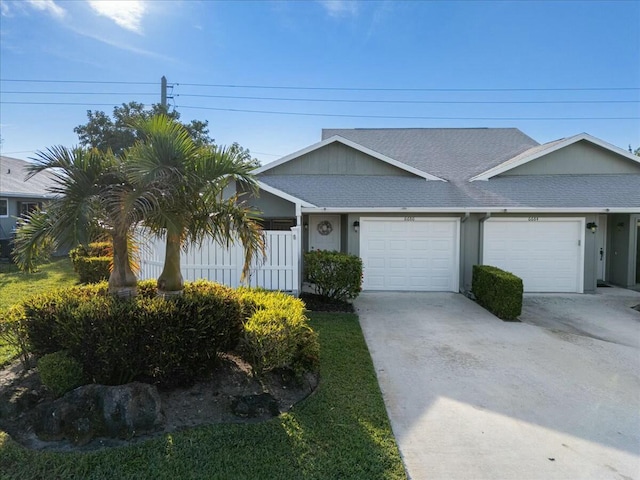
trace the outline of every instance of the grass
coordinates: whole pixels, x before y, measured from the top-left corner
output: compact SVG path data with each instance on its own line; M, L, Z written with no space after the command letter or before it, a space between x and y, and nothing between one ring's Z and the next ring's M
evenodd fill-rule
M13 442L6 434L0 432L0 479L138 479L142 478L165 479L189 478L227 479L407 479L390 426L369 354L356 316L352 314L310 314L313 328L319 332L321 344L321 382L316 392L289 412L267 422L256 424L223 424L196 428L173 434L169 434L135 445L88 453L58 453L30 451Z
M78 278L74 271L70 260L66 255L40 267L38 272L29 274L21 272L13 263L0 263L0 316L11 306L32 295L41 292L74 285L78 282ZM0 339L0 367L8 363L17 353L11 346L4 344Z

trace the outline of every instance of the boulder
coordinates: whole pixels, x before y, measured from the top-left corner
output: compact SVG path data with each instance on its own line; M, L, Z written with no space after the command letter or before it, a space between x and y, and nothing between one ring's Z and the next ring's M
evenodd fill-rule
M161 408L161 401L156 388L151 385L136 382L128 384L115 386L109 386L92 384L79 387L50 403L41 405L35 409L32 422L34 431L40 440L51 441L66 439L76 445L84 445L96 437L127 438L161 429L164 425L164 418Z

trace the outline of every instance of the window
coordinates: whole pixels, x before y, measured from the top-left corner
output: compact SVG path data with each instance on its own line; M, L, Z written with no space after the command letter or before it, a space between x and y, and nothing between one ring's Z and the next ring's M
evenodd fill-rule
M270 230L289 231L291 227L295 226L296 222L295 218L264 218L259 220L259 222L264 230Z
M26 215L40 207L42 205L38 202L20 202L19 207L19 212L21 216Z
M0 217L8 217L8 200L6 199L0 199Z

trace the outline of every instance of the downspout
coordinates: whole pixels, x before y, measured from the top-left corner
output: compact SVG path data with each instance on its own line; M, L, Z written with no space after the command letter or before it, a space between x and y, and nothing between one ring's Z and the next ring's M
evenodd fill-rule
M466 211L460 221L460 242L458 246L460 253L460 263L458 275L459 279L459 291L468 296L467 292L465 290L465 275L466 257L466 253L465 242L467 233L466 232L462 225L470 218L470 212Z
M303 246L302 235L303 237L303 228L302 219L301 204L297 203L295 204L296 216L297 233L298 255L298 279L297 292L293 292L295 296L299 296L302 291L302 284L303 272L302 268Z

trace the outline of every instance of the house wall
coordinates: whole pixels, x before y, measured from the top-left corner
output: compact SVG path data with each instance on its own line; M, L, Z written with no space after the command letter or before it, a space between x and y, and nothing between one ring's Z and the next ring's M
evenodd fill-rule
M389 175L412 176L412 174L403 170L381 161L355 149L339 143L332 143L264 172L260 175L303 175L325 174L348 175Z
M268 192L261 190L258 196L251 194L241 197L248 204L260 210L261 216L271 218L290 218L296 216L295 204L287 200L281 198Z
M508 171L499 176L535 175L572 174L615 174L640 173L640 164L634 162L621 156L585 141L580 141Z
M608 237L609 251L608 259L609 277L609 281L614 284L624 287L633 287L636 283L636 275L638 231L637 225L640 218L640 214L611 214L608 219L609 239Z
M0 217L0 239L10 238L13 230L16 226L17 218L19 215L19 204L22 202L43 202L43 198L19 197L3 197L0 193L0 198L7 199L8 201L8 217Z

